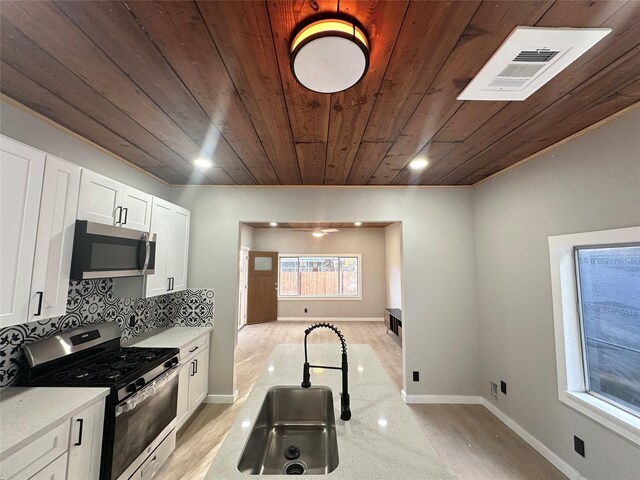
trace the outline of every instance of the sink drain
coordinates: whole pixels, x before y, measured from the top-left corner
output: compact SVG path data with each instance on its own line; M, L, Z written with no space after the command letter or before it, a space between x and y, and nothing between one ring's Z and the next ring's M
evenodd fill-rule
M306 465L301 462L290 462L285 465L283 473L286 475L304 475L306 472Z

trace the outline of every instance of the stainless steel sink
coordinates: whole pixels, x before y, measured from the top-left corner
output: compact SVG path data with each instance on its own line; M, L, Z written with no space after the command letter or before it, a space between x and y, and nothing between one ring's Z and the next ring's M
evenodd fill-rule
M271 475L328 474L338 466L338 454L332 391L326 387L316 386L305 389L293 386L278 386L268 390L261 408L239 461L238 468L242 473L256 475Z

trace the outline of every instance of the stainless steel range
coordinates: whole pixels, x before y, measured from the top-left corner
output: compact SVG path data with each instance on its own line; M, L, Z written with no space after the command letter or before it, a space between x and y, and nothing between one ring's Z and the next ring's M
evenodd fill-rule
M175 428L178 390L179 348L152 348L120 347L120 327L114 321L75 329L38 342L22 346L25 354L19 383L24 386L109 387L111 391L107 398L101 462L101 480L150 479L175 447Z

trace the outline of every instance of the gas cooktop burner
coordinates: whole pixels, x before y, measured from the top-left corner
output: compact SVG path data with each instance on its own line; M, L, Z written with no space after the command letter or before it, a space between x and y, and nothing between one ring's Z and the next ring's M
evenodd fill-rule
M91 385L95 384L106 385L112 385L122 380L142 374L149 369L149 365L164 355L166 355L167 349L142 348L131 347L105 351L84 361L79 365L55 370L50 383L69 383L83 385Z

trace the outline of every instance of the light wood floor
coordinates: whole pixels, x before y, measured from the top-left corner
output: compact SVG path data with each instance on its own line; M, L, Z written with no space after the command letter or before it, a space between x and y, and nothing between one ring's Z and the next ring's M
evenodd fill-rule
M410 405L411 409L437 452L457 480L558 480L567 478L481 405ZM204 477L224 438L276 344L285 343L302 343L307 322L275 322L264 324L247 326L240 331L236 353L238 399L234 405L203 404L179 432L176 450L154 478L158 480L200 480ZM402 385L401 348L391 335L386 335L383 322L334 322L345 336L347 343L369 343L399 391ZM309 343L332 343L338 341L332 332L317 330L309 338Z

